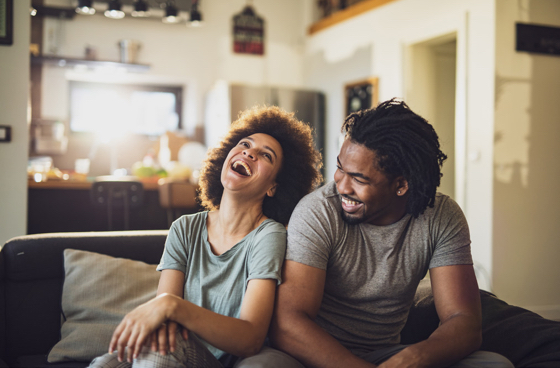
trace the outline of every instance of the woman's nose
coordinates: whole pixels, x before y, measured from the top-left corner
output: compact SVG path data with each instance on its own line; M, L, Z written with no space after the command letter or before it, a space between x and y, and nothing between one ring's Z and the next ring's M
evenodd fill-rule
M253 159L255 158L255 154L252 151L252 150L247 149L243 151L243 154L248 157L248 158Z

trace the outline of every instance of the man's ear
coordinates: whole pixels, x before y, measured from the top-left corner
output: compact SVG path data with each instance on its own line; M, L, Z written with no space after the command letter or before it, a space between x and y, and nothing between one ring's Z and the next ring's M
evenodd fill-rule
M267 196L270 197L274 197L278 183L277 185L275 182L274 186L271 187L266 193Z
M408 189L408 182L404 177L400 176L395 179L395 183L396 191L397 196L403 196L407 193Z

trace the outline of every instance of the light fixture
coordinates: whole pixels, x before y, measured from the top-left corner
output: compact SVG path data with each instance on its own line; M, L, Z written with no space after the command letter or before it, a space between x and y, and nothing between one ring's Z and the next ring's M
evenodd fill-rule
M75 10L77 14L87 15L91 15L95 14L95 10L92 5L93 1L94 0L78 0L78 4Z
M148 4L145 0L136 0L134 4L134 9L131 14L134 17L148 17L150 14Z
M35 9L32 5L30 8L30 15L34 17L35 16L37 15L37 9Z
M199 27L203 25L202 19L202 15L198 9L198 0L193 0L191 7L190 18L188 25L192 27Z
M171 24L178 23L182 20L178 17L178 9L173 5L173 1L169 1L166 5L165 10L165 17L161 20L165 23Z
M108 8L104 13L105 16L109 18L116 19L120 19L124 18L125 14L121 9L121 2L118 0L109 0L108 3Z

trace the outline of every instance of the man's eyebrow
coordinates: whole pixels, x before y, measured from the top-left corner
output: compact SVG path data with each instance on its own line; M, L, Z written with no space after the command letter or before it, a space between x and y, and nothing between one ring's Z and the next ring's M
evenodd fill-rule
M351 172L345 171L347 175L348 173L350 176L357 177L361 178L365 180L370 181L370 178L367 176L361 173L355 172ZM342 165L340 161L338 155L337 157L337 161L340 168L342 168Z
M270 147L266 145L263 146L263 147L271 151L277 160L278 157L275 151ZM250 137L245 137L245 139L250 140L252 142L254 142L254 139Z

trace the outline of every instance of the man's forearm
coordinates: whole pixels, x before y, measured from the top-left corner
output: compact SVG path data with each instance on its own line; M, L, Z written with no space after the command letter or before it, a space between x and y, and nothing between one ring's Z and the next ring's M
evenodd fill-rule
M300 315L294 316L287 316L285 315L280 318L276 315L271 326L271 341L274 347L291 355L309 368L318 367L324 368L337 367L373 368L377 366L360 359L343 346L334 338L308 317Z
M470 316L458 315L441 324L432 334L428 339L408 347L391 358L381 365L380 368L399 367L447 367L459 361L479 348L482 340L481 333L476 317Z

